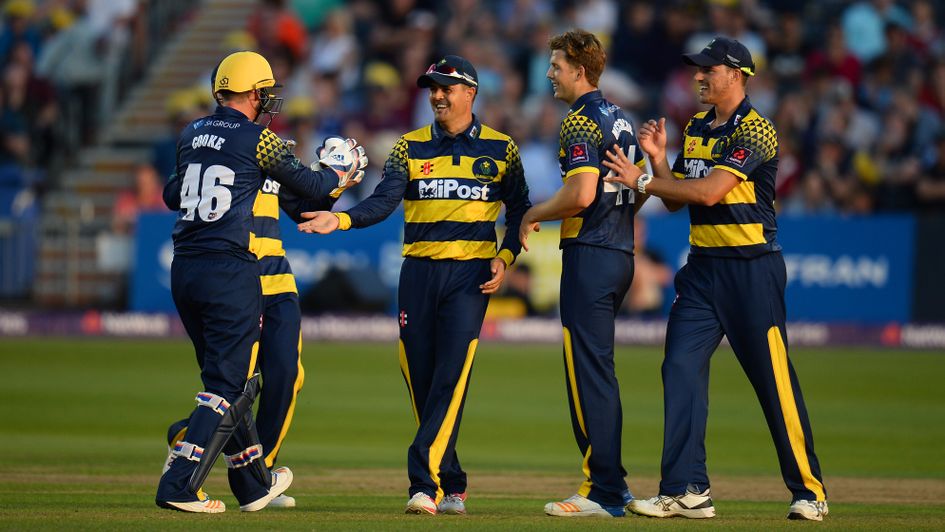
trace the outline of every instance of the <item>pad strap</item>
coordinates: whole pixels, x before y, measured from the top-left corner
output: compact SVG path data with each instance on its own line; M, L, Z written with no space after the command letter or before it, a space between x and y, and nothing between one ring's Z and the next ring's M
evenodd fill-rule
M263 451L261 444L256 444L238 453L231 455L225 455L224 458L228 468L235 469L247 466L252 462L262 457Z
M198 446L188 442L183 441L179 441L175 446L171 453L175 456L180 456L192 461L200 462L204 453L204 448Z
M230 403L220 396L209 392L201 392L197 394L196 399L198 406L204 406L223 416L230 407Z

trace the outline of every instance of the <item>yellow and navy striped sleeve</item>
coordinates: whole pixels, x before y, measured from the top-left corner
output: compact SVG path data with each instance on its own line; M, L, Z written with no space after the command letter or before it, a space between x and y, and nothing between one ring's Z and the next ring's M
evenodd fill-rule
M393 147L384 166L382 178L371 195L349 210L339 214L347 218L344 229L366 227L377 223L387 218L396 208L404 197L408 178L408 161L407 157L408 143L402 136Z
M506 173L501 183L503 201L506 207L505 221L506 231L498 255L509 265L514 261L521 249L521 243L518 236L522 217L527 210L532 206L528 196L529 192L525 178L524 171L518 147L514 141L509 139L506 150Z
M742 180L747 180L749 175L762 164L771 160L776 156L778 148L777 134L771 122L753 110L739 125L727 146L721 150L714 168L725 170L734 174Z
M283 185L288 187L304 197L319 198L327 195L338 186L338 175L330 168L314 171L302 164L280 137L265 127L260 133L257 141L255 157L256 163L261 170Z
M601 163L599 159L599 153L603 138L599 125L591 117L581 114L581 108L567 115L561 126L559 139L560 149L559 153L563 175L563 180L567 181L570 177L579 173L592 173L599 176Z

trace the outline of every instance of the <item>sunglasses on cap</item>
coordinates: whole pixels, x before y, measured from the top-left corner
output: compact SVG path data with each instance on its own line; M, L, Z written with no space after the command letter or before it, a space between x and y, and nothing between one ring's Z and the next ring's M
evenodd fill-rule
M439 65L435 63L430 65L426 73L427 74L436 73L467 82L473 86L478 86L478 84L470 75L459 72L457 68L444 64Z

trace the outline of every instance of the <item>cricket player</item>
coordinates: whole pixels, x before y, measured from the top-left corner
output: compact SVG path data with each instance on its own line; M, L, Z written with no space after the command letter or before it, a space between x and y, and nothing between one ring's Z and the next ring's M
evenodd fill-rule
M685 128L682 150L671 169L666 159L665 119L650 121L640 130L640 143L653 165L655 176L643 175L620 151L610 151L604 164L618 174L609 180L661 198L671 211L688 204L691 223L689 259L674 279L677 296L670 313L663 366L665 421L660 493L651 499L632 501L627 508L634 513L655 517L712 518L715 514L706 467L705 433L708 410L709 361L723 336L727 337L738 360L757 394L776 448L783 478L792 495L788 519L821 521L829 511L807 412L798 380L787 353L785 300L786 271L777 234L774 205L779 143L773 123L753 108L746 94L747 79L755 74L755 65L747 48L736 40L717 37L699 53L683 55L686 63L697 67L694 78L699 88L699 102L713 107L694 116Z
M180 209L173 233L172 294L183 324L194 344L204 390L196 395L197 407L190 417L186 438L177 442L157 488L156 505L185 512L218 513L226 509L221 501L208 498L200 489L218 455L224 452L231 488L243 511L259 511L291 485L292 472L284 466L271 471L263 463L263 454L251 408L258 392L257 356L263 309L263 298L252 208L268 176L305 197L321 198L342 187L360 170L361 150L346 143L342 157L348 163L316 172L300 164L280 138L256 122L263 114L275 114L281 105L270 65L262 56L253 52L236 52L219 63L213 89L219 104L214 114L187 124L178 143L176 182L167 186L179 195L164 194L169 207Z
M321 212L299 227L301 231L322 233L369 226L387 218L403 199L405 211L403 262L399 285L400 363L418 428L408 452L409 497L405 513L432 515L439 513L466 514L467 479L455 449L475 353L490 294L496 291L521 248L516 236L521 218L530 205L518 148L512 138L479 122L471 110L478 88L478 75L473 65L462 57L449 55L433 64L417 81L419 87L429 89L429 101L434 113L434 123L401 136L385 164L382 180L372 195L345 212ZM506 208L506 235L497 251L495 224L503 203Z
M630 494L625 481L626 472L621 461L622 412L618 384L614 368L614 319L633 278L633 217L642 202L630 188L602 180L608 170L600 165L608 148L616 144L629 154L637 165L645 166L631 121L621 108L606 100L597 86L607 58L602 45L594 35L582 30L573 30L550 39L551 56L548 74L556 98L571 105L561 126L559 160L564 184L552 198L531 208L525 215L520 230L520 240L527 250L527 236L545 220L561 220L562 272L560 294L561 319L563 328L565 373L573 432L583 458L582 467L585 479L573 497L545 505L545 514L563 517L623 517Z

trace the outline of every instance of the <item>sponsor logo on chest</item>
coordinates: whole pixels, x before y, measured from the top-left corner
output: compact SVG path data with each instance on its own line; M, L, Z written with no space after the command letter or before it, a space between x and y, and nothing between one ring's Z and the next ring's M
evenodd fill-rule
M448 199L479 200L488 201L489 185L473 186L462 184L457 179L435 179L431 180L420 180L418 183L419 195L420 199Z
M703 159L687 159L684 161L685 175L686 179L705 178L714 166L714 164L707 164Z

